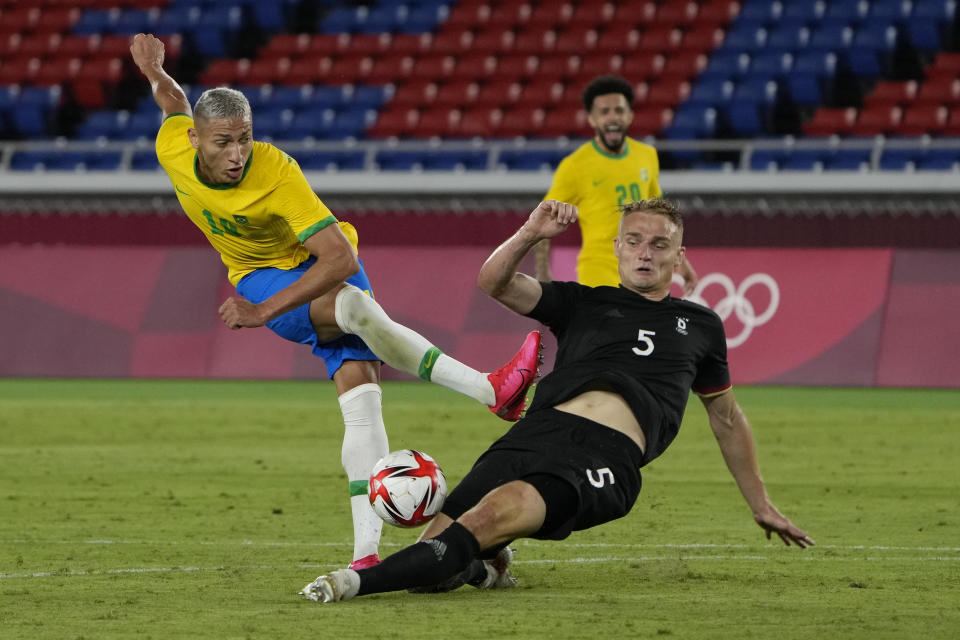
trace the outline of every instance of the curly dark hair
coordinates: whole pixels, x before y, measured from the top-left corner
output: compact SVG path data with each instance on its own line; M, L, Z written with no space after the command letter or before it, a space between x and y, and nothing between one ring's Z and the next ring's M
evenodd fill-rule
M597 96L602 95L618 93L622 94L626 99L628 106L632 109L634 97L634 93L633 89L628 81L622 77L611 75L604 75L596 78L589 83L582 94L582 100L587 112L591 111L594 100Z

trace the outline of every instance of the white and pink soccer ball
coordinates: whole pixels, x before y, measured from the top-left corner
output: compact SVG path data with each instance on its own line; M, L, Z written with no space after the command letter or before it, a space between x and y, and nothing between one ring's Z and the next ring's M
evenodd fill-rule
M374 511L388 524L401 527L415 527L424 524L433 518L442 508L447 492L446 481L442 470L435 460L423 452L408 449L391 452L376 463L370 475L368 496Z

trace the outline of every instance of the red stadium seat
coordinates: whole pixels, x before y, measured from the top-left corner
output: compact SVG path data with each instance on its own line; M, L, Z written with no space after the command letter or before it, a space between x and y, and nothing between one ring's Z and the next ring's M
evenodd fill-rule
M269 84L283 81L291 66L291 60L287 57L258 59L252 61L248 73L247 73L245 82L254 86L264 84Z
M41 10L39 6L34 6L27 3L21 3L14 7L3 11L2 18L3 32L8 33L18 32L25 33L33 31L41 16Z
M37 72L32 79L32 84L46 87L65 84L71 81L77 74L81 65L81 60L78 58L56 58L56 59L44 61L40 66Z
M539 61L536 56L520 54L508 54L499 58L497 66L497 75L502 78L508 79L522 80L531 77L536 74L539 66Z
M510 79L491 79L481 85L475 101L478 106L497 107L503 108L515 104L526 95L526 90L521 83Z
M483 80L491 77L497 72L498 61L496 56L486 53L472 53L459 58L455 60L453 75L458 78ZM507 81L513 81L511 78Z
M591 28L603 25L608 23L613 19L615 8L613 4L606 2L588 2L577 4L569 20L570 25L585 26Z
M855 122L849 131L849 135L860 136L872 136L892 133L899 128L902 117L902 109L898 106L881 105L876 108L865 108L861 110Z
M562 106L549 110L545 115L539 133L542 137L579 136L586 136L589 132L589 126L587 122L587 115L582 106Z
M437 89L434 101L434 105L440 107L456 107L462 109L471 107L476 101L479 91L479 86L474 80L454 80L444 84Z
M881 105L890 106L900 105L903 106L912 102L917 94L918 85L916 81L910 80L908 81L881 81L877 83L872 91L864 97L864 106L876 107Z
M95 55L99 50L102 39L100 35L67 35L62 37L56 52L57 57L79 57L83 58Z
M460 113L458 109L444 108L431 108L421 112L419 120L414 128L409 132L412 137L423 138L438 137L450 135L450 132L455 129L460 117Z
M855 121L857 113L856 109L852 107L836 108L829 108L821 107L813 114L813 118L802 125L804 133L809 136L819 136L842 135L848 133Z
M657 6L655 2L651 1L644 2L624 2L617 5L612 21L611 25L645 25L650 23L655 19L657 12Z
M464 138L472 138L476 137L489 138L498 127L502 116L501 110L497 108L478 107L460 112L455 116L452 110L445 135L449 137Z
M25 58L17 57L10 59L4 60L0 66L0 85L29 84L40 69L41 63L41 59L34 57L29 57Z
M554 53L583 55L592 52L597 46L599 40L598 31L590 27L572 25L557 34Z
M929 104L944 104L951 105L960 103L960 79L954 79L947 76L937 76L939 77L929 78L921 84L917 93L914 103L918 105Z
M942 135L952 137L960 137L960 108L956 107L950 109L946 126L945 126L941 132Z
M561 82L538 76L524 86L517 85L517 94L513 100L520 106L530 106L550 108L554 108L563 102L565 85Z
M937 55L933 62L923 70L929 81L935 78L940 79L937 81L946 81L960 78L960 52L953 52L941 51Z
M430 80L439 82L451 76L453 72L456 61L456 57L436 54L427 54L417 58L410 73L411 79Z
M55 33L62 34L68 31L76 21L80 18L81 12L77 7L67 7L55 5L56 6L48 6L44 8L33 27L36 33L50 34Z
M495 27L482 30L476 33L470 46L470 51L474 53L483 53L500 55L511 50L515 37L514 31L496 25Z
M200 74L198 78L201 83L208 85L230 85L241 84L250 68L250 61L246 59L217 59L212 61L205 71Z
M443 30L433 36L429 40L429 45L421 51L443 55L459 55L471 50L474 37L472 31L468 29L459 29L457 30Z
M115 58L121 58L125 60L130 57L130 51L131 37L124 35L105 35L102 39L97 53L97 57Z
M659 133L663 128L671 123L673 111L670 107L654 106L645 106L635 110L631 126L631 135L637 138L655 135Z
M936 135L941 133L946 127L948 123L948 110L944 105L928 105L912 106L905 109L902 121L896 133L903 136L918 136L926 134Z
M387 33L379 33L377 34L355 34L351 36L349 43L349 53L369 55L374 57L387 52L392 52L390 47L392 39L391 34Z
M684 79L688 79L698 74L706 67L708 59L706 55L695 51L685 51L667 57L661 76L665 78L672 77Z
M691 0L667 0L665 3L659 6L652 22L657 25L687 25L693 22L697 19L699 5Z
M23 37L18 50L17 55L21 57L36 57L44 59L55 55L62 38L61 34L31 34Z
M570 79L578 76L580 69L580 56L569 54L554 54L540 58L537 76L548 82L568 81Z
M663 71L666 64L666 58L662 55L655 53L645 52L647 53L638 53L627 57L623 64L622 73L625 77L633 81L657 78Z
M380 113L376 122L367 131L369 136L373 138L406 137L416 128L420 118L418 109L389 109Z
M323 80L332 84L352 84L363 83L368 73L373 69L373 58L364 53L355 53L351 52L333 60L332 65Z
M617 22L599 32L595 48L596 52L604 52L610 54L619 54L624 55L631 54L639 47L641 39L641 31L633 22Z
M382 54L372 64L364 79L366 83L374 85L389 84L396 84L406 79L411 73L414 67L414 57L406 55Z
M351 36L345 33L339 34L312 34L306 49L299 52L301 55L317 57L343 55L349 51Z
M667 54L678 49L683 41L683 32L677 28L650 27L642 33L638 45L638 49L642 52L650 52Z
M736 0L706 0L706 2L701 3L697 15L696 24L728 24L739 14L740 6Z
M529 55L544 55L552 52L556 44L557 36L555 31L551 29L541 30L535 29L531 29L519 33L515 37L511 51L513 53Z
M510 138L520 136L537 136L543 123L544 117L544 109L532 106L518 106L504 112L495 132L496 137Z
M397 34L393 36L390 53L396 55L408 55L413 56L431 51L434 38L433 34L428 32L421 34Z
M539 5L530 17L528 24L528 28L534 28L535 24L539 29L554 28L563 28L568 24L574 12L574 5L566 2L550 2Z
M294 33L290 34L277 34L273 35L269 42L259 49L257 57L261 59L287 57L294 58L303 54L307 51L311 43L311 35L304 33Z
M724 36L724 30L714 23L708 23L695 25L683 35L681 47L684 51L693 51L707 53L722 44Z
M678 76L664 77L651 84L650 84L646 98L643 106L652 108L657 107L673 107L687 98L690 92L690 83Z
M526 3L508 2L493 6L486 21L486 25L502 27L516 30L523 27L530 19L534 12L530 4ZM538 7L537 12L541 9Z
M7 61L18 54L23 38L19 33L2 33L0 36L0 61Z
M419 81L406 82L398 86L389 106L391 110L401 109L406 110L430 105L435 98L438 90L437 85L430 81L419 80Z
M581 79L587 77L591 79L599 75L610 74L621 75L624 62L623 58L617 54L612 54L598 51L581 58L580 75Z

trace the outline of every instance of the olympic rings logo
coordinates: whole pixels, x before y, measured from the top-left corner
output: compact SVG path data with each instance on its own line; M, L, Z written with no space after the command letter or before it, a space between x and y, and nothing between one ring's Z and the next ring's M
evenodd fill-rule
M708 288L714 285L720 286L726 295L711 307L725 324L732 313L742 325L740 333L733 337L727 336L727 348L735 348L743 344L749 337L755 328L767 323L777 311L780 299L780 292L776 280L767 273L754 273L743 280L739 287L735 287L731 278L721 273L710 273L699 280L693 293L685 299L711 308L702 295ZM765 286L769 295L769 301L765 310L759 315L747 295L748 291L755 286ZM680 276L675 274L673 279L682 286L683 280Z

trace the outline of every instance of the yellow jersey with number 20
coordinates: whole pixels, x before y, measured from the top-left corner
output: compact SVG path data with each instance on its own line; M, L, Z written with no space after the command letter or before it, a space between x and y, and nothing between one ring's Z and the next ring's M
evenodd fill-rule
M582 246L577 258L577 278L580 283L590 286L617 286L620 281L613 243L618 231L620 215L618 207L626 202L660 196L659 167L656 149L628 137L623 153L615 156L604 151L592 140L582 145L561 161L555 173L551 187L545 198L574 204L578 207Z
M302 243L315 233L331 224L338 224L356 251L357 235L351 224L338 221L313 191L295 159L270 144L256 141L240 181L232 185L209 185L200 180L196 170L196 151L190 143L187 132L194 124L193 118L185 114L174 114L164 119L156 139L156 149L159 162L170 178L181 206L190 219L205 235L228 269L228 278L234 286L248 272L267 267L290 269L309 258L310 254Z

